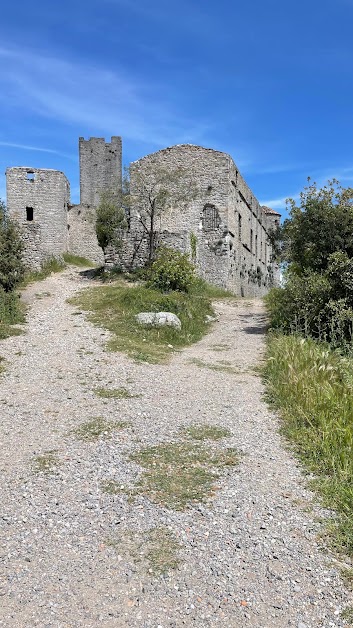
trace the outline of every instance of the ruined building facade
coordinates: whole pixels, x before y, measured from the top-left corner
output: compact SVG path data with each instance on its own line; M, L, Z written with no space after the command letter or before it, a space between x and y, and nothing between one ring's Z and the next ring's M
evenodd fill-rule
M122 245L119 251L111 251L107 261L125 268L143 265L149 254L149 234L146 229L151 211L151 199L158 203L158 189L162 186L166 193L165 204L156 211L154 228L157 244L172 247L188 253L193 260L200 276L210 283L227 289L241 296L262 296L278 279L278 270L272 259L272 252L268 237L269 232L279 224L280 215L271 209L261 206L244 180L234 162L228 154L194 145L177 145L149 155L130 165L132 202L128 232L122 235Z
M153 234L154 244L170 246L189 253L200 275L209 282L243 296L262 296L276 280L277 272L268 238L269 231L279 223L279 213L261 206L248 187L230 156L222 152L191 145L178 145L153 153L130 165L131 204L128 215L128 227L121 235L121 248L107 251L105 262L109 265L119 265L125 270L144 265L149 256L150 236L147 229L151 204L154 193L159 200L154 219ZM7 169L7 206L9 215L20 223L26 244L26 262L36 269L50 255L59 256L66 252L86 257L99 264L105 263L103 253L98 244L95 232L96 209L102 192L107 190L121 193L122 179L122 150L120 137L112 137L110 144L101 138L79 139L80 169L80 205L71 205L69 184L63 172L22 167ZM162 188L163 201L158 195Z
M39 269L42 263L50 256L60 257L67 252L84 257L98 264L104 264L103 250L98 245L95 229L96 208L99 203L100 194L107 189L114 189L121 192L122 166L122 150L121 137L112 137L109 144L102 138L79 139L80 185L80 204L74 206L70 202L70 187L66 176L60 171L27 167L15 167L6 169L7 209L10 216L20 224L25 244L25 263L34 269Z

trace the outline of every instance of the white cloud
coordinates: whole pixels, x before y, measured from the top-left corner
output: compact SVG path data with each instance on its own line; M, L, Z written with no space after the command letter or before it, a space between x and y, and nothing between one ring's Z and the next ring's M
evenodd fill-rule
M40 152L54 154L64 157L71 160L76 161L76 157L61 152L56 150L43 147L35 146L3 141L0 141L0 146L19 149L21 150L25 150L33 152Z
M286 208L286 199L289 197L281 197L281 198L266 200L261 200L260 203L261 205L272 208L273 209L278 210L282 209L282 210ZM296 199L296 196L292 197Z
M196 141L202 136L208 125L201 122L192 122L175 109L174 105L165 101L165 90L163 85L146 83L128 76L120 69L113 71L91 65L87 65L65 60L15 49L0 48L0 96L14 107L18 106L34 113L71 124L79 124L85 128L91 128L94 133L111 134L121 134L131 140L163 146L192 139Z

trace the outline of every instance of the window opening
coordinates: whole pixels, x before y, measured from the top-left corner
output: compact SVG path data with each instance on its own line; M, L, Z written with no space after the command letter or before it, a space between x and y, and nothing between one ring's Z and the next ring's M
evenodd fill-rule
M33 172L27 172L27 179L28 181L32 181L32 183L35 179L35 173Z
M33 221L33 217L34 211L32 207L26 207L26 220L29 221Z
M238 214L238 238L240 242L242 238L242 218L240 214Z
M204 231L211 231L216 229L219 227L220 221L218 211L214 205L205 205L203 212L203 216L202 220L203 224Z
M253 249L253 231L251 228L250 233L250 250L252 253Z

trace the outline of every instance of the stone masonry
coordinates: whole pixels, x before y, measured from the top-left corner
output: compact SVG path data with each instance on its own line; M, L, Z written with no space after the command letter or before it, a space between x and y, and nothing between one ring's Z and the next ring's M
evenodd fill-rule
M146 190L158 192L159 179L168 192L168 201L157 215L155 226L158 244L170 246L190 254L201 276L210 283L228 289L241 296L261 296L277 281L278 270L272 259L272 251L268 239L269 230L279 224L280 215L272 209L261 206L245 182L231 157L227 154L198 146L188 145L177 145L147 156L131 165L131 186L132 202L129 232L123 236L123 245L120 251L110 252L110 263L120 265L124 268L143 265L148 255L148 237L143 226L149 218L146 214Z
M70 187L66 176L60 171L45 169L36 169L28 167L7 168L6 175L7 197L7 206L10 216L20 224L25 244L25 263L38 270L45 259L51 256L60 257L67 248L67 215L70 196Z
M26 245L26 262L35 269L50 255L59 257L66 252L85 257L99 264L118 265L126 271L144 265L149 257L148 208L146 189L157 198L161 190L167 199L156 213L153 238L156 244L169 246L190 254L200 275L210 283L228 289L241 296L262 296L277 280L278 270L272 259L272 252L268 237L269 231L279 224L280 215L272 209L261 206L242 177L235 163L228 154L194 145L179 145L170 147L147 156L131 164L131 203L128 229L121 234L122 246L119 250L106 251L106 258L98 244L95 231L96 209L103 191L114 191L119 196L122 186L122 146L120 137L112 137L110 144L102 138L79 139L80 167L80 205L70 205L69 184L63 172L22 167L7 169L7 206L9 215L17 220L22 228Z

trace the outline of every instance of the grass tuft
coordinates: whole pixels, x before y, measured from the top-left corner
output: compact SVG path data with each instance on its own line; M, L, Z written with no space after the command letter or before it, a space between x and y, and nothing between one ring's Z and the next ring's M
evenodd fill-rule
M126 388L122 387L117 389L112 389L100 388L94 389L95 394L100 397L104 398L126 399L139 397L141 396L136 394L130 393Z
M178 510L182 510L198 502L205 502L215 491L215 482L220 476L221 470L227 467L236 465L239 460L239 456L235 449L231 448L218 451L188 442L172 442L146 448L131 454L130 459L145 468L135 487L135 494L142 493L152 500L166 507Z
M232 436L230 431L226 428L218 426L210 425L201 425L193 425L186 427L181 430L184 435L194 440L217 440Z
M210 370L229 373L232 374L238 374L242 372L241 370L235 367L231 366L228 362L224 361L218 361L218 363L208 363L201 359L197 358L191 358L190 362L202 368L206 368Z
M84 423L83 423L71 432L79 439L85 441L92 441L97 440L102 437L110 437L113 431L128 428L129 423L121 421L115 422L111 421L107 421L102 417L96 417Z
M49 257L42 265L40 270L36 271L30 271L26 272L23 280L20 287L23 288L27 286L32 283L43 280L53 273L61 272L65 269L65 265L63 261L57 258L53 257Z
M90 260L84 257L75 255L70 253L63 253L63 258L66 264L72 265L80 267L87 267L92 268L96 266L96 264Z
M321 496L325 506L336 511L337 517L328 524L334 546L353 556L353 362L322 344L292 336L276 336L269 339L267 364L264 371L269 399L280 411L283 419L283 431L293 444L296 451L309 470L317 476L312 484Z
M178 554L181 547L174 535L168 528L160 526L149 530L143 533L129 532L116 539L108 539L107 544L122 553L127 552L132 558L135 564L142 563L147 569L149 573L158 576L166 573L175 568L179 565L180 561Z
M42 473L49 474L55 472L60 462L58 458L56 450L51 450L43 454L36 456L33 460L32 467L34 472L38 473Z

